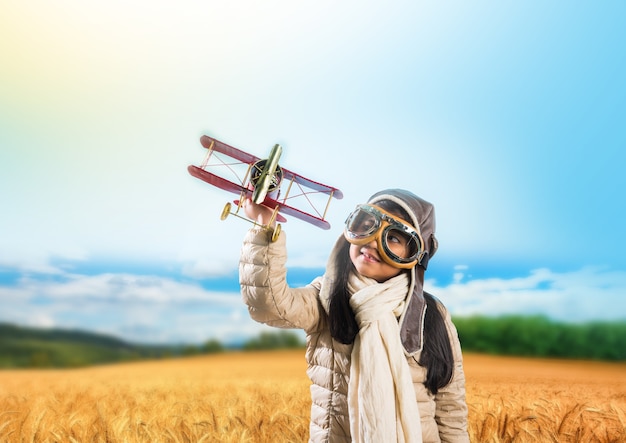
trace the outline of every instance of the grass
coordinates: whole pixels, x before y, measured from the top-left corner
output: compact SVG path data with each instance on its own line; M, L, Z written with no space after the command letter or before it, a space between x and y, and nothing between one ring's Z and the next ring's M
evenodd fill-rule
M101 442L105 443L170 442L300 442L308 439L310 397L303 350L250 353L231 353L172 360L121 364L69 370L18 370L0 371L0 442ZM468 354L465 363L470 436L474 442L611 442L626 441L626 364L507 358Z

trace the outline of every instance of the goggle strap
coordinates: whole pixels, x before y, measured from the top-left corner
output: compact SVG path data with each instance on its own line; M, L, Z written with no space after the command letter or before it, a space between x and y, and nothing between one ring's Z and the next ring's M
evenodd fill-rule
M427 270L427 268L429 260L429 255L427 251L424 251L422 256L420 260L418 260L418 265L422 267L425 270Z

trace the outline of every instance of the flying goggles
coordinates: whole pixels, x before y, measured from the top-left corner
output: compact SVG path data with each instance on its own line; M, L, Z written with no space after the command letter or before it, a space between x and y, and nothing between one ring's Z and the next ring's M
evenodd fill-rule
M397 268L410 269L420 262L424 254L424 242L419 231L396 216L376 206L361 203L346 219L344 235L349 242L356 245L365 245L375 239L380 257L388 264Z

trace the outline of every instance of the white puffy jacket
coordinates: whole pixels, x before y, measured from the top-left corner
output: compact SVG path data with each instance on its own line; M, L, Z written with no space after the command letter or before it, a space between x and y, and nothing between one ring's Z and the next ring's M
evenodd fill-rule
M264 324L281 328L300 328L306 332L307 338L306 348L307 374L312 381L311 390L312 405L311 409L310 442L351 442L348 412L347 394L352 346L335 341L331 336L327 324L327 314L319 298L320 289L324 283L324 277L319 277L307 286L300 288L289 288L286 279L286 235L282 231L276 242L271 242L268 232L259 228L252 228L245 237L240 258L240 281L243 298L253 319ZM425 387L426 370L418 364L420 353L407 357L419 407L424 442L468 442L467 425L467 407L465 401L465 380L463 371L461 350L456 329L444 307L440 305L449 333L455 360L453 377L450 383L433 396Z

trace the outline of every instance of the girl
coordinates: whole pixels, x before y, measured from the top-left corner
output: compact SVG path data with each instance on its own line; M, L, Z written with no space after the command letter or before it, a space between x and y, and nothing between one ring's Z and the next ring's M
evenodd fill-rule
M283 231L273 243L269 231L260 227L253 227L245 237L240 260L240 280L243 298L253 319L275 327L304 329L307 337L306 357L312 397L310 442L468 442L465 385L460 344L456 330L445 307L431 295L423 291L424 275L428 261L436 251L434 207L406 190L393 189L379 192L348 216L344 232L331 252L325 274L303 288L290 288L286 281L286 239ZM248 200L243 204L246 215L262 224L270 221L271 211Z

